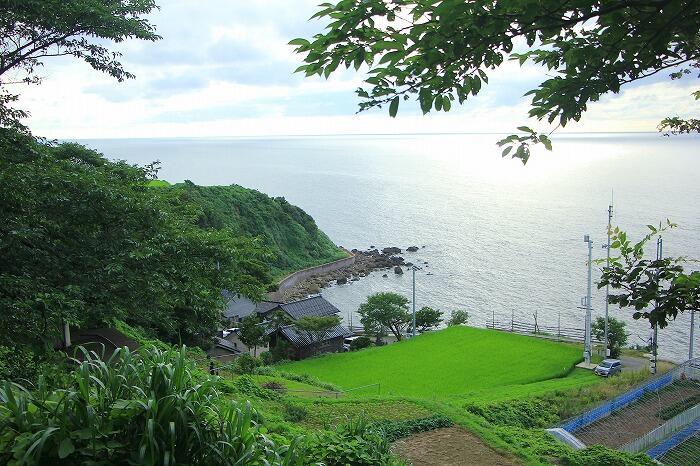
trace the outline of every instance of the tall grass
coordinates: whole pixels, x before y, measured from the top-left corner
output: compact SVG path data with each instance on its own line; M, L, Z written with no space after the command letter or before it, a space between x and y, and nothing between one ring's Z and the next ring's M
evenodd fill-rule
M68 465L78 464L211 465L271 464L290 465L301 464L294 443L290 446L280 446L265 437L255 420L257 416L248 404L237 404L222 398L210 380L196 372L183 347L178 351L163 351L153 348L134 354L126 348L120 349L106 360L81 348L81 358L73 360L77 366L65 385L57 389L49 389L42 379L33 390L6 381L0 389L0 464L15 465L61 464Z

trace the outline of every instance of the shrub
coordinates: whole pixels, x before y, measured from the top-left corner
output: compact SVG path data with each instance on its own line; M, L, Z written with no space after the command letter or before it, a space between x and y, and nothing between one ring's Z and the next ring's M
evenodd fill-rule
M465 325L468 323L469 317L469 312L462 310L457 310L452 312L450 317L447 323L448 326Z
M453 426L453 422L448 418L440 415L437 415L426 418L392 421L384 421L377 424L384 433L387 441L392 442L415 433L424 432L441 428Z
M548 427L558 422L559 418L556 412L556 408L549 402L539 399L525 399L523 400L510 400L498 403L488 404L469 404L465 406L466 410L471 413L480 416L495 425L503 425L527 428L540 427L538 428Z
M272 354L270 351L266 351L260 354L259 358L263 364L261 365L265 365L265 366L273 364L275 362Z
M350 346L350 350L353 351L369 347L372 343L370 338L366 336L361 336L351 341Z
M258 358L254 357L250 354L244 353L236 358L234 366L234 371L240 374L249 374L253 373L256 368L262 366L262 361Z
M657 416L664 420L668 420L700 403L700 394L697 394L691 397L677 402L658 411Z
M164 352L153 348L144 348L137 356L124 347L104 362L94 353L83 352L82 361L75 361L78 366L64 385L53 390L41 383L33 393L18 385L6 382L0 390L0 410L3 414L3 421L0 425L0 464L16 465L61 464L69 465L96 464L164 464L219 465L275 463L300 464L295 445L280 446L264 438L253 420L255 412L248 404L224 403L211 378L198 377L194 364L188 360L184 346L181 350Z
M287 421L297 423L303 421L307 417L308 413L307 409L302 406L297 405L289 403L285 405L284 418Z
M267 389L260 386L248 375L240 375L233 383L235 389L240 393L252 396L260 399L277 400L281 398L280 394L272 390Z
M611 449L600 445L596 445L580 450L572 450L564 454L561 458L561 465L566 466L652 466L658 464L644 453L632 454Z
M279 393L282 393L286 392L286 387L281 383L273 380L263 383L261 386L266 389L275 391Z
M382 466L395 464L390 453L390 445L380 428L369 423L361 418L347 424L339 426L333 430L323 431L311 436L306 445L305 459L307 463L320 462L328 466L342 466L346 465L361 466Z

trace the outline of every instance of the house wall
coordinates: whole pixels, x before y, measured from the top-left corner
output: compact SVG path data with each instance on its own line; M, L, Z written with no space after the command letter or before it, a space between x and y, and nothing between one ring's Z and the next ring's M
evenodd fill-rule
M339 337L316 344L315 345L297 349L296 352L298 359L304 359L315 355L342 351L342 346L344 337Z
M244 344L243 344L238 335L234 332L233 332L223 338L233 344L235 347L243 352L247 352L253 355L253 349L248 347ZM259 356L261 353L270 350L267 343L263 346L257 346L257 355Z
M207 355L213 359L217 365L221 365L228 362L234 360L236 356L229 351L218 347L214 347L207 352Z

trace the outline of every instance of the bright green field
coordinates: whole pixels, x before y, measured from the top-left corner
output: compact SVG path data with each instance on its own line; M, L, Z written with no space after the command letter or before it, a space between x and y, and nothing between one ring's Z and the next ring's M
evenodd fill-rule
M576 346L502 332L468 327L452 327L444 330L426 333L412 340L356 352L326 355L280 366L284 371L308 374L319 379L333 383L347 390L364 385L380 383L382 395L396 395L422 397L468 396L491 388L527 384L563 376L569 373L574 365L581 360L581 349ZM375 390L357 392L357 394L377 394Z

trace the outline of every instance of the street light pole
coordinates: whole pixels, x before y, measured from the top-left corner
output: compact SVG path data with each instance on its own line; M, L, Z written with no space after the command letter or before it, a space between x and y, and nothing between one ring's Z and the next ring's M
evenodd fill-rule
M413 281L412 286L413 295L412 304L412 337L416 337L416 284L415 279L417 267L412 265L412 277Z
M591 240L589 235L584 235L584 242L588 244L588 263L587 286L587 295L585 299L585 308L586 312L585 327L584 359L587 364L591 364L591 317L592 311L591 307L592 299L592 249L593 241Z
M610 355L609 344L609 283L606 287L605 312L604 337L604 341L605 355L606 357ZM612 216L613 212L613 207L611 202L608 211L608 222L607 243L606 247L607 253L606 265L609 270L610 262L611 229Z

